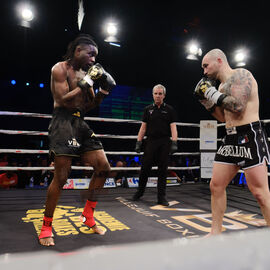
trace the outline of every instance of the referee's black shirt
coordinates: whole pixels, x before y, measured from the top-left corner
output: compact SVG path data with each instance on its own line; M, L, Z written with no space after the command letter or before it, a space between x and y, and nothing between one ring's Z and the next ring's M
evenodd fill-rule
M145 107L143 116L142 121L146 123L147 124L146 129L146 133L145 135L149 138L157 138L170 137L171 133L170 124L176 122L176 117L177 119L176 113L173 107L165 103L162 103L159 109L157 105L153 104L150 105Z

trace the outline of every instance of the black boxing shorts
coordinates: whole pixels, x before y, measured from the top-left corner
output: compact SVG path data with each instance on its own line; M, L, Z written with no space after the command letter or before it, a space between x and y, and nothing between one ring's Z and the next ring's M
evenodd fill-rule
M243 169L251 168L262 164L266 160L268 164L270 159L268 139L264 130L261 125L261 121L258 121L245 125L228 128L226 128L226 135L221 146L219 148L216 154L214 162L219 163L227 164L236 165Z
M52 158L55 156L71 156L76 157L80 156L83 152L98 150L103 148L102 144L99 139L95 136L94 132L90 129L88 125L84 120L82 113L78 110L70 111L64 108L54 108L52 119L49 125L48 131L49 135L49 154Z

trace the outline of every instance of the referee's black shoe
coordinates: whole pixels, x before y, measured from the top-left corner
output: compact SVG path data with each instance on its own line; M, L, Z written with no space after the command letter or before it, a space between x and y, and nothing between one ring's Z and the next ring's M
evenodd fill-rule
M143 193L139 191L138 191L133 195L132 200L135 201L141 200L140 199L143 195Z
M165 206L169 206L169 203L166 198L161 198L163 199L159 199L157 203L158 204Z

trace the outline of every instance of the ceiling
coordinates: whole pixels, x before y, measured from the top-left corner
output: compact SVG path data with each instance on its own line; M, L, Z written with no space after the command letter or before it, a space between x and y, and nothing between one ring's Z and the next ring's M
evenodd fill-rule
M268 45L269 19L267 12L266 1L257 1L251 5L246 1L203 1L203 3L178 1L130 1L96 1L84 0L85 17L82 24L81 32L88 33L93 36L99 46L99 55L97 60L114 76L118 84L149 88L158 83L164 84L167 88L167 102L178 108L179 120L184 122L183 113L188 120L198 120L194 106L199 112L203 111L203 117L209 117L192 96L193 88L202 75L200 61L190 61L185 58L185 45L192 40L198 40L204 53L213 48L220 48L225 52L230 60L235 49L244 46L249 50L250 55L246 68L252 72L257 80L260 88L261 105L263 117L267 117L267 104L270 100L270 96L266 82L268 71L266 66L269 61ZM2 62L5 67L0 76L2 81L10 79L44 81L48 86L50 78L50 69L56 62L61 61L68 43L79 33L77 22L78 0L39 0L27 1L33 4L36 12L36 16L29 30L18 25L18 19L15 12L15 5L21 1L2 0L1 4ZM109 18L117 20L120 29L119 36L121 43L121 48L113 47L104 42L104 35L102 31L103 22Z

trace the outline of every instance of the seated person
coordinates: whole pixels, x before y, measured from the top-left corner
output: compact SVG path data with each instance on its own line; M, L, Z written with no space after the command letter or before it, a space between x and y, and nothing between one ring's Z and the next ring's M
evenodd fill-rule
M0 188L7 189L9 189L11 187L16 187L18 183L18 177L16 173L12 171L7 171L6 173L0 174Z

